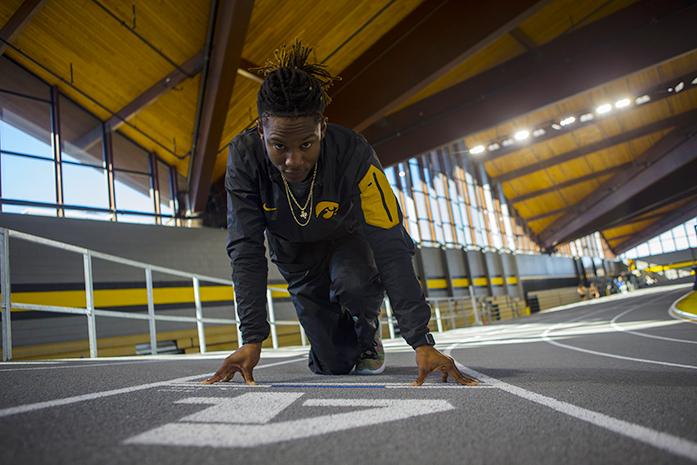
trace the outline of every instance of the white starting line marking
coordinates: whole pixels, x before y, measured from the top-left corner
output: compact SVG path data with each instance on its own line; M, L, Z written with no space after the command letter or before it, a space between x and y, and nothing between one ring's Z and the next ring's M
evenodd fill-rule
M102 398L154 388L166 387L172 383L191 381L210 376L214 373L205 373L196 375L184 377L158 382L151 383L111 390L92 393L65 398L22 405L8 408L0 409L0 418L17 414L24 413L54 407L66 405ZM307 360L304 356L303 358L298 359L288 360L261 365L256 367L255 370Z
M242 383L218 383L210 385L204 385L199 383L187 382L181 383L170 383L167 387L191 389L219 389L223 390L232 389L280 388L287 389L381 389L472 389L492 388L495 386L484 384L473 386L466 386L453 383L425 383L421 386L414 386L409 383L394 383L390 382L382 383L378 382L374 383L335 383L331 382L321 383L297 383L289 382L265 383L253 385L249 385Z
M281 422L268 423L275 417L301 397L305 393L265 393L246 393L233 398L218 398L194 397L181 400L176 403L213 405L206 409L182 418L179 422L167 424L127 439L124 443L129 444L226 448L251 447L304 438L410 418L455 409L447 400L362 399L308 399L303 402L303 407L356 407L360 410L345 413L331 414Z

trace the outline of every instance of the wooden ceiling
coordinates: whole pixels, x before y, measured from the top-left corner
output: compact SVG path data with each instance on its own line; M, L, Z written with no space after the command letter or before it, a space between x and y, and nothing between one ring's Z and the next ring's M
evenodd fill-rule
M549 123L594 111L603 102L635 97L697 70L697 51L659 40L638 59L631 50L617 58L618 69L599 58L605 81L595 69L588 69L587 86L579 74L564 77L563 61L568 60L571 71L575 54L584 58L578 43L604 48L604 43L593 43L591 29L601 39L615 28L639 34L666 16L677 25L675 10L688 22L695 2L685 1L521 0L517 5L485 3L467 7L455 0L373 0L369 1L333 0L281 2L274 0L255 0L248 24L232 95L226 114L217 154L211 155L210 183L224 176L227 141L254 122L259 81L243 71L264 62L280 44L300 39L314 48L314 57L344 78L340 92L366 91L366 101L401 84L405 90L371 114L361 115L365 134L389 164L418 154L391 144L406 139L399 136L420 126L433 137L414 136L419 152L463 137L467 148L503 141L522 129L549 128L546 136L473 157L483 164L490 177L500 182L503 192L518 214L547 246L556 244L559 235L569 240L570 216L583 214L586 201L616 180L677 128L693 122L697 101L697 91L689 82L684 90L598 117L589 123L576 124L550 135ZM208 41L214 1L80 0L5 0L0 3L0 32L21 9L35 4L34 13L11 39L4 53L88 109L102 121L118 122L118 130L187 176L201 103L202 63ZM638 221L623 214L630 223L599 228L615 251L630 243L643 229L691 203L683 198L656 208L650 220ZM537 75L550 86L548 95L502 105L488 95L512 94L517 84ZM460 97L486 111L475 111L462 120L450 116L445 132L431 131L418 120L447 114ZM446 13L456 14L455 23L463 25L454 44L445 33L441 40L430 21ZM406 82L395 82L395 76L377 81L370 73L379 61L389 62ZM544 72L560 75L558 84ZM676 25L674 42L683 33ZM450 53L453 58L433 59ZM333 120L342 123L341 112Z

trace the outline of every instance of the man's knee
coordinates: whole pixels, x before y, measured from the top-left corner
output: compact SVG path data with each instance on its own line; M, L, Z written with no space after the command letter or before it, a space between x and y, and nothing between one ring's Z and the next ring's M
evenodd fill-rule
M371 276L362 276L357 273L352 274L346 274L339 276L332 286L339 302L343 305L349 308L357 304L364 306L374 306L379 307L384 295L384 291L377 275Z

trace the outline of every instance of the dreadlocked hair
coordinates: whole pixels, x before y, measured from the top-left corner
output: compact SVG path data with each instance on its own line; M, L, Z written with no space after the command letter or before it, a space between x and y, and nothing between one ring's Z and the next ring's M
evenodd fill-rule
M263 118L271 115L276 116L321 116L331 99L327 91L334 81L340 79L329 72L324 64L307 62L312 49L303 45L300 41L296 40L290 47L283 45L274 51L273 58L266 61L265 66L253 70L265 77L258 94L257 102L259 118Z

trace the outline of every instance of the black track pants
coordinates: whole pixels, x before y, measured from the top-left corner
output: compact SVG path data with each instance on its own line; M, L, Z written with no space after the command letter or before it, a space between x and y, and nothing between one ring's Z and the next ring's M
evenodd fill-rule
M288 289L299 319L311 345L309 360L309 369L318 374L349 374L364 349L372 347L376 328L376 322L384 295L384 291L369 245L361 235L356 234L337 240L306 244L280 244L276 240L272 246L277 252L279 270L288 283Z

